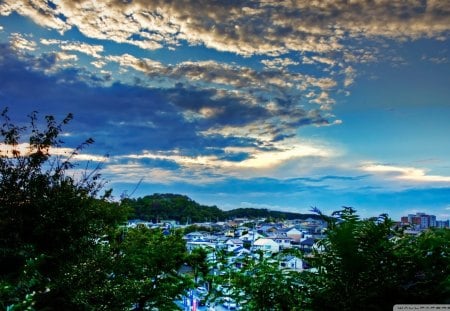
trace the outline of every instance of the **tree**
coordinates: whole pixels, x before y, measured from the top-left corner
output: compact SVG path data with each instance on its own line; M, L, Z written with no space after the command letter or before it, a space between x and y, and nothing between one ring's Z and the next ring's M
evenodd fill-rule
M150 308L157 307L162 310L169 310L174 309L174 300L177 296L181 295L186 288L191 285L189 279L179 274L178 271L183 263L186 256L186 248L180 232L176 231L166 237L160 229L149 229L145 226L141 225L133 229L129 229L123 241L117 245L119 253L114 271L114 279L118 280L122 285L121 290L135 306L134 310L144 310L144 308Z
M86 171L77 178L69 171L74 168L73 157L85 147L93 143L92 139L87 140L71 152L63 156L51 155L64 144L59 138L64 126L72 120L71 113L58 124L53 116L45 116L45 129L39 129L37 113L30 114L30 126L17 126L12 123L6 109L0 114L3 120L0 130L1 141L0 162L0 307L15 310L25 309L32 306L36 309L61 310L82 309L82 302L76 299L89 288L84 287L89 281L81 278L78 283L67 284L67 279L75 279L77 268L96 260L98 250L103 247L100 241L102 237L126 219L127 210L119 204L108 201L108 192L99 197L103 184L97 169ZM96 286L102 286L108 280L103 272L101 282Z
M417 236L404 236L399 240L395 249L395 253L399 259L398 279L401 279L401 289L399 295L403 301L410 301L410 303L424 304L437 303L450 303L450 230L447 228L431 228Z
M193 269L194 279L194 283L197 284L198 282L198 278L201 274L203 278L207 277L209 270L209 268L207 262L207 257L208 253L205 249L201 247L197 247L192 250L186 257L186 263Z
M258 310L265 311L274 310L287 311L304 310L305 291L304 286L300 280L300 273L298 272L280 268L279 261L275 258L263 258L255 259L249 256L243 263L243 268L239 270L230 270L230 276L225 275L221 282L226 286L229 281L231 287L230 292L230 296L242 305L245 305L245 310Z
M352 207L345 207L331 215L334 217L328 217L316 210L328 223L327 235L319 244L309 261L316 271L302 274L304 284L308 289L308 299L313 310L386 310L399 303L442 303L450 297L449 276L450 259L449 246L449 230L432 230L422 233L418 237L405 235L402 231L395 230L392 221L385 215L375 218L361 220Z

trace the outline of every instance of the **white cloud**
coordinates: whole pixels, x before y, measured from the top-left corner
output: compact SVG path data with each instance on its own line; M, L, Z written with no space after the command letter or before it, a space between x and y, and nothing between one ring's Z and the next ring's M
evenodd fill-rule
M104 67L106 64L106 62L105 61L97 60L98 61L94 61L90 63L95 67L99 69Z
M428 175L426 170L418 168L410 167L405 167L388 165L380 164L369 163L362 166L361 169L364 171L385 176L393 179L413 182L426 183L450 183L450 176L432 175Z
M263 63L265 67L273 69L279 69L284 68L291 65L297 65L300 63L292 60L293 59L287 58L274 58L272 59L266 59L261 61L262 65Z
M105 57L105 60L110 61L116 62L125 67L130 67L138 71L149 73L163 68L163 65L159 62L146 58L138 58L129 54L125 54L121 55L112 55Z
M297 177L302 171L296 171L286 172L284 168L288 163L302 162L303 159L311 165L310 159L314 158L317 166L322 166L322 161L326 162L330 159L339 155L340 151L318 143L301 141L297 139L291 139L287 141L278 143L277 150L268 151L258 150L252 147L229 147L224 149L225 153L231 155L243 152L251 153L251 157L240 161L230 161L214 155L208 156L186 156L176 153L158 153L146 151L140 154L132 154L116 157L115 160L129 160L133 169L131 171L136 170L135 166L139 161L144 159L163 160L173 162L179 165L181 169L177 171L178 176L165 176L169 181L199 182L208 183L213 182L226 177L249 178L263 176L278 178L282 178ZM112 169L119 174L127 174L131 170L125 168L120 165L114 166L109 165L106 169L108 171ZM192 179L195 174L199 178ZM169 171L164 174L173 174ZM123 169L124 173L119 173ZM142 166L142 170L146 169Z
M86 54L95 58L99 58L104 49L102 45L92 45L84 43L78 42L65 42L61 44L61 49L67 51L75 51L80 52Z
M57 54L56 52L57 58L58 60L65 61L77 61L78 59L77 55L65 53L66 52L58 52Z
M430 62L436 64L444 64L449 63L449 60L447 56L429 56L423 55L421 58L422 60Z
M319 56L312 56L311 58L317 62L325 64L331 66L335 66L337 61L330 58Z
M60 11L54 10L45 2L36 0L26 1L19 1L12 0L8 1L2 1L0 4L0 15L9 15L14 12L16 12L20 14L28 17L38 24L44 27L57 30L61 33L71 28L71 25L59 18Z
M56 45L62 43L63 41L55 39L48 39L42 38L40 41L41 44L46 45Z
M349 66L344 69L345 78L344 81L344 86L347 87L354 83L355 77L356 77L356 73L354 68L350 66Z
M108 162L108 157L91 154L84 153L80 153L74 154L75 149L70 148L58 147L51 147L47 150L43 150L41 151L46 152L50 155L55 156L60 156L66 158L71 157L73 160L78 161ZM18 152L22 156L27 156L34 152L36 152L36 148L31 148L28 143L21 143L15 146L3 144L0 144L0 156L12 157L14 152Z
M313 103L319 104L321 109L324 110L331 110L331 106L335 103L335 100L331 98L327 92L321 92L317 97L309 101Z
M316 1L302 0L298 1L252 2L252 7L232 2L212 2L207 0L178 2L137 0L129 2L102 2L62 0L55 3L56 10L43 1L5 0L0 5L0 15L8 15L15 11L22 15L27 16L42 26L63 32L75 26L88 37L132 44L147 49L155 49L164 46L174 46L185 40L191 44L202 44L220 51L228 51L248 56L253 54L280 55L289 51L306 51L320 53L336 52L344 48L342 41L347 37L353 38L370 37L385 37L397 39L428 37L440 38L450 27L448 21L448 12L450 5L447 1L425 1L382 0L374 2L356 0L349 3L329 1ZM321 57L316 60L324 62L326 58ZM370 12L369 16L359 12Z
M19 33L12 33L10 37L10 41L11 47L17 51L35 51L37 46L36 42L33 41L26 38L22 35Z
M68 51L74 51L86 54L95 58L100 58L101 54L104 50L104 47L101 45L96 45L88 44L83 42L52 39L41 38L40 43L46 45L58 45L61 50Z

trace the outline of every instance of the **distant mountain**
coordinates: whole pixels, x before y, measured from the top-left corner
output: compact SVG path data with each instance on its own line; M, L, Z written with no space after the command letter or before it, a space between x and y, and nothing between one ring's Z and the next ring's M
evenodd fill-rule
M216 206L207 206L199 204L185 195L173 194L153 194L141 198L131 199L125 199L123 203L129 205L132 211L130 218L146 220L146 221L157 222L163 220L175 220L183 223L219 221L236 218L260 218L283 219L305 219L310 217L315 218L320 218L315 214L304 214L278 211L274 211L266 209L250 208L240 208L227 211L223 211Z

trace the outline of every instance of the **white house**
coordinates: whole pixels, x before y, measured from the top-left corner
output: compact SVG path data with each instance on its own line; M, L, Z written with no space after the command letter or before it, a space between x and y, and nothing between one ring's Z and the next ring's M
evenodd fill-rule
M253 246L253 250L262 250L263 252L272 253L278 253L280 249L279 245L273 240L269 238L260 238L254 242Z
M264 236L256 232L250 231L248 233L243 235L239 237L239 239L245 242L249 242L256 241L258 239L263 237Z
M267 238L269 238L276 242L279 246L280 250L281 249L291 248L292 247L291 242L292 242L292 238L287 236L281 235L277 235L275 236L271 236Z
M228 251L233 251L238 248L241 247L243 247L244 242L242 240L238 239L229 239L225 242Z
M288 255L284 257L283 257L280 262L280 268L285 269L287 269L301 272L303 269L303 263L302 259L292 255Z
M189 252L196 248L202 248L209 249L207 248L215 249L215 243L209 242L211 241L200 239L198 239L194 241L187 241L186 243L186 247Z
M193 241L198 240L203 238L208 234L196 231L195 232L191 232L185 235L184 236L183 238L188 241Z

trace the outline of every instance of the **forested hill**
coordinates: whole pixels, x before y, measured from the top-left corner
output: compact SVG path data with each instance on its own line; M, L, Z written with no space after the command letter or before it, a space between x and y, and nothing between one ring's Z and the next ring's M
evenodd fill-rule
M173 194L153 194L141 198L124 200L124 203L128 204L132 209L132 213L131 218L140 219L155 222L162 220L176 220L182 222L199 222L221 220L225 219L226 215L222 210L215 206L207 206L201 205L188 197L183 195Z
M155 222L162 220L175 220L182 223L189 222L221 221L229 219L245 217L250 218L294 219L305 219L309 217L318 218L317 214L304 214L267 210L269 209L245 208L240 208L227 211L223 211L216 206L206 206L198 203L186 196L177 194L154 194L134 199L127 199L123 202L131 207L132 211L130 218L139 219Z

